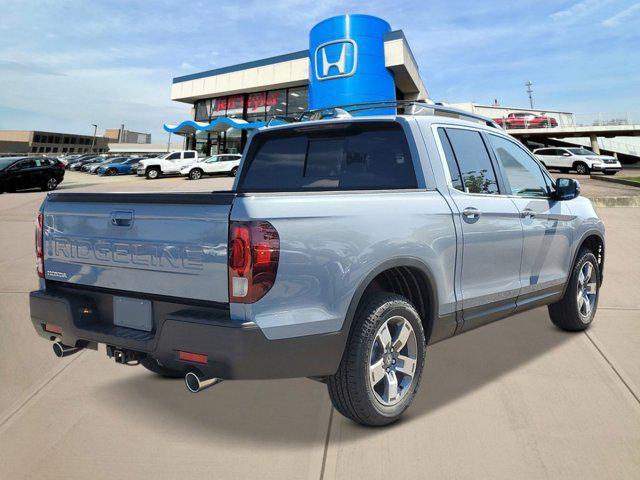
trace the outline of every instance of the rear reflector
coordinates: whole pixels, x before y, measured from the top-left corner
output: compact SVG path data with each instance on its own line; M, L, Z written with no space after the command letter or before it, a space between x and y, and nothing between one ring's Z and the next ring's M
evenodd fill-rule
M182 351L179 351L179 359L182 361L198 363L205 364L209 361L207 355L200 354Z
M45 324L44 329L46 331L52 333L58 334L62 334L62 329L60 326L49 324Z

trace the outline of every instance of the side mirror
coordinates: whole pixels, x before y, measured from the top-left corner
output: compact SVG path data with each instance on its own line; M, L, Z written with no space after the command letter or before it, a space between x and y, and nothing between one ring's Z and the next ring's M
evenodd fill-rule
M570 200L576 198L580 193L580 185L578 181L574 179L568 178L558 178L556 181L556 200Z

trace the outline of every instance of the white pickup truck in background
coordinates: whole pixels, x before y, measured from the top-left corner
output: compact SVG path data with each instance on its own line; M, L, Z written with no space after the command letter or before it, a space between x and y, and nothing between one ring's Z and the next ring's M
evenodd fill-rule
M147 179L156 179L163 175L172 175L179 174L182 169L195 163L198 161L198 153L194 150L188 150L186 151L177 151L168 153L159 157L142 160L139 164L137 171L137 176L146 176Z

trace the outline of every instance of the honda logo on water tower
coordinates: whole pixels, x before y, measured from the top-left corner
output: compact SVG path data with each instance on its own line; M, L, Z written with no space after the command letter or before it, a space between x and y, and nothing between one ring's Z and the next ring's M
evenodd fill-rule
M315 51L315 75L318 80L326 80L347 77L354 75L357 68L357 58L358 48L356 42L350 39L342 39L324 43L318 46Z

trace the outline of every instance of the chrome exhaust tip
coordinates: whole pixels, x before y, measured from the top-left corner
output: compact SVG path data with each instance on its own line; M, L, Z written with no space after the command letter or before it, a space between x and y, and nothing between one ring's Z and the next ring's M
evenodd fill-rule
M215 377L211 378L202 377L193 372L190 372L185 375L185 383L188 390L193 393L197 393L203 390L218 384L224 380Z
M53 350L56 356L60 358L71 355L78 352L83 348L67 346L60 342L58 342L53 344Z

